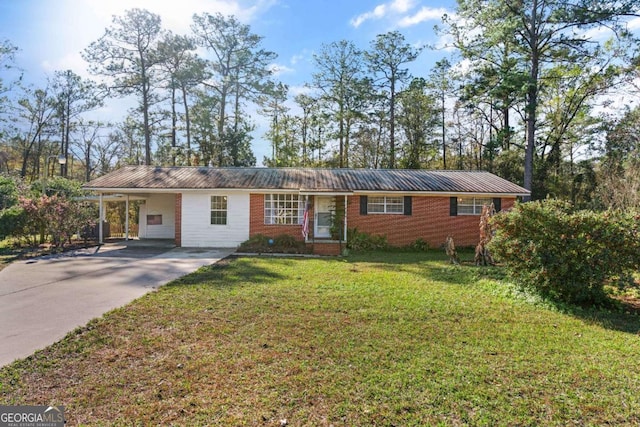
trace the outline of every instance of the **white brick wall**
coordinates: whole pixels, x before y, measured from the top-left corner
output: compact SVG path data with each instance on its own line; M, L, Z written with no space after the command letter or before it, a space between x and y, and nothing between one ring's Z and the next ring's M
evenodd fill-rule
M184 192L182 196L182 247L236 247L249 238L249 194L229 191L210 190L212 191ZM212 195L228 196L227 205L228 212L226 225L211 225L210 199Z

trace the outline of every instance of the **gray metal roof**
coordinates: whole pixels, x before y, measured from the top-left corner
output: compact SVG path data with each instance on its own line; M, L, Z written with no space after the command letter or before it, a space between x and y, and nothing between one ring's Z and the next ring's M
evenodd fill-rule
M302 168L239 168L126 166L84 184L84 189L100 191L149 190L230 189L265 190L292 190L304 192L429 192L528 195L530 191L488 172L480 171L471 171L383 169L324 169Z

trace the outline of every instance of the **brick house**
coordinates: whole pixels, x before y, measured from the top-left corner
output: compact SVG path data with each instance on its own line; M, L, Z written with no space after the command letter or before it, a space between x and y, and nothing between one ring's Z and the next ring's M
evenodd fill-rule
M490 173L481 171L378 170L362 169L258 168L166 167L143 166L126 166L89 182L83 187L97 193L101 202L101 215L104 219L103 200L110 200L115 196L128 201L132 198L144 201L140 208L139 237L173 239L179 247L236 247L254 235L261 234L273 237L282 234L288 234L313 246L314 253L336 254L345 243L348 228L375 235L384 235L392 246L405 246L421 238L434 248L440 246L451 235L459 246L477 245L479 217L483 204L493 203L498 211L512 207L517 197L530 195L526 189Z

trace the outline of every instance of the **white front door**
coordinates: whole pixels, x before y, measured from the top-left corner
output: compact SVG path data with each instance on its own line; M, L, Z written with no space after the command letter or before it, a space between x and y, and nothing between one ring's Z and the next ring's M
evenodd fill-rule
M319 196L315 196L314 217L314 236L317 238L327 238L331 237L331 233L332 219L334 207L334 197Z

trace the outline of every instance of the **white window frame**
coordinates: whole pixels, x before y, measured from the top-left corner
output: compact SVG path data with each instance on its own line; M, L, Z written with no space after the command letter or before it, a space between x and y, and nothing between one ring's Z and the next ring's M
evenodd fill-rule
M489 206L493 203L493 199L489 197L457 197L457 215L481 215L482 209L485 204Z
M303 221L305 202L304 198L298 194L284 193L264 194L264 225L301 225Z
M367 214L394 214L400 215L404 214L404 196L376 196L367 196Z
M215 226L222 225L228 225L228 196L222 195L212 195L210 198L210 210L211 214L210 217L210 221L211 225ZM224 223L213 222L213 213L219 213L224 212ZM214 206L214 198L220 198L221 205Z

